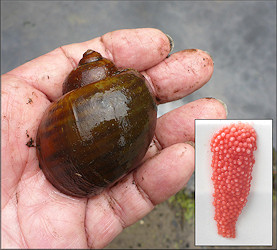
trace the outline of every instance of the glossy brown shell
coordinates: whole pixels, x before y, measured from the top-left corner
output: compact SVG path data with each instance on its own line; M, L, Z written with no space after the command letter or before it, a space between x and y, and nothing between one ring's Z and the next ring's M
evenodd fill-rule
M66 194L79 197L90 197L99 193L105 188L111 185L137 166L144 156L153 137L156 124L157 110L153 97L146 86L145 79L139 72L129 69L115 74L104 79L87 85L66 94L48 107L40 123L37 134L37 153L40 166L46 177L57 189Z

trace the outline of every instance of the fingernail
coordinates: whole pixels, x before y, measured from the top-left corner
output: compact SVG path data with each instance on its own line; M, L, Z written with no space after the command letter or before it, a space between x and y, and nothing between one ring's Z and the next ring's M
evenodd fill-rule
M207 51L203 51L206 53L210 56L213 61L213 58L211 54Z
M223 106L226 112L226 118L228 114L228 112L227 105L221 100L216 98L215 99L220 102Z
M185 141L187 142L183 142L190 145L194 148L195 148L195 143L192 141Z
M213 97L207 97L204 99L214 99L221 103L222 104L224 108L226 113L226 118L228 114L228 109L226 104L221 100Z
M173 50L174 46L174 42L172 38L167 34L164 34L168 37L170 44L170 52L169 52L170 54Z

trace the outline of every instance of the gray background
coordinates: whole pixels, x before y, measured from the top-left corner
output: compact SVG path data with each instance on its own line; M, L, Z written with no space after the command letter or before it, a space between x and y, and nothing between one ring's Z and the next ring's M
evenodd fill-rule
M2 74L30 60L48 52L64 44L82 42L118 29L150 27L157 28L168 34L173 38L175 45L172 53L189 48L198 48L209 52L214 60L214 73L209 83L194 93L178 101L159 106L158 116L191 101L204 97L214 97L222 100L228 105L228 119L274 119L274 146L276 147L276 54L276 1L270 1L115 1L1 1L1 70Z

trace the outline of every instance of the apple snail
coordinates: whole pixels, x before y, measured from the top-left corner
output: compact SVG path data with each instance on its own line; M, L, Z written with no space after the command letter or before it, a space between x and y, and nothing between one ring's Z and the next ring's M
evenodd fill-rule
M63 86L63 96L51 104L44 113L37 132L36 142L39 165L49 182L60 191L68 195L79 197L90 197L98 194L104 189L112 185L126 174L138 166L145 154L153 138L157 119L157 108L153 94L149 91L145 77L134 69L125 69L119 70L110 60L103 58L97 51L87 50L84 54L78 65L65 80Z

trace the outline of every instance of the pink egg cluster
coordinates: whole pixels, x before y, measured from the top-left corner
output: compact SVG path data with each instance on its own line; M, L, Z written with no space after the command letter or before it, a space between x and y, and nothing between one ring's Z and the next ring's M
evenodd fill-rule
M228 238L236 238L236 222L241 212L247 201L247 197L249 193L251 184L252 177L251 175L253 166L255 162L255 158L253 152L257 149L256 142L256 133L253 127L246 123L238 122L238 123L227 126L215 133L211 141L210 146L213 153L212 162L213 173L211 178L214 185L214 191L213 195L214 199L213 204L215 208L215 214L214 218L217 223L218 234Z

